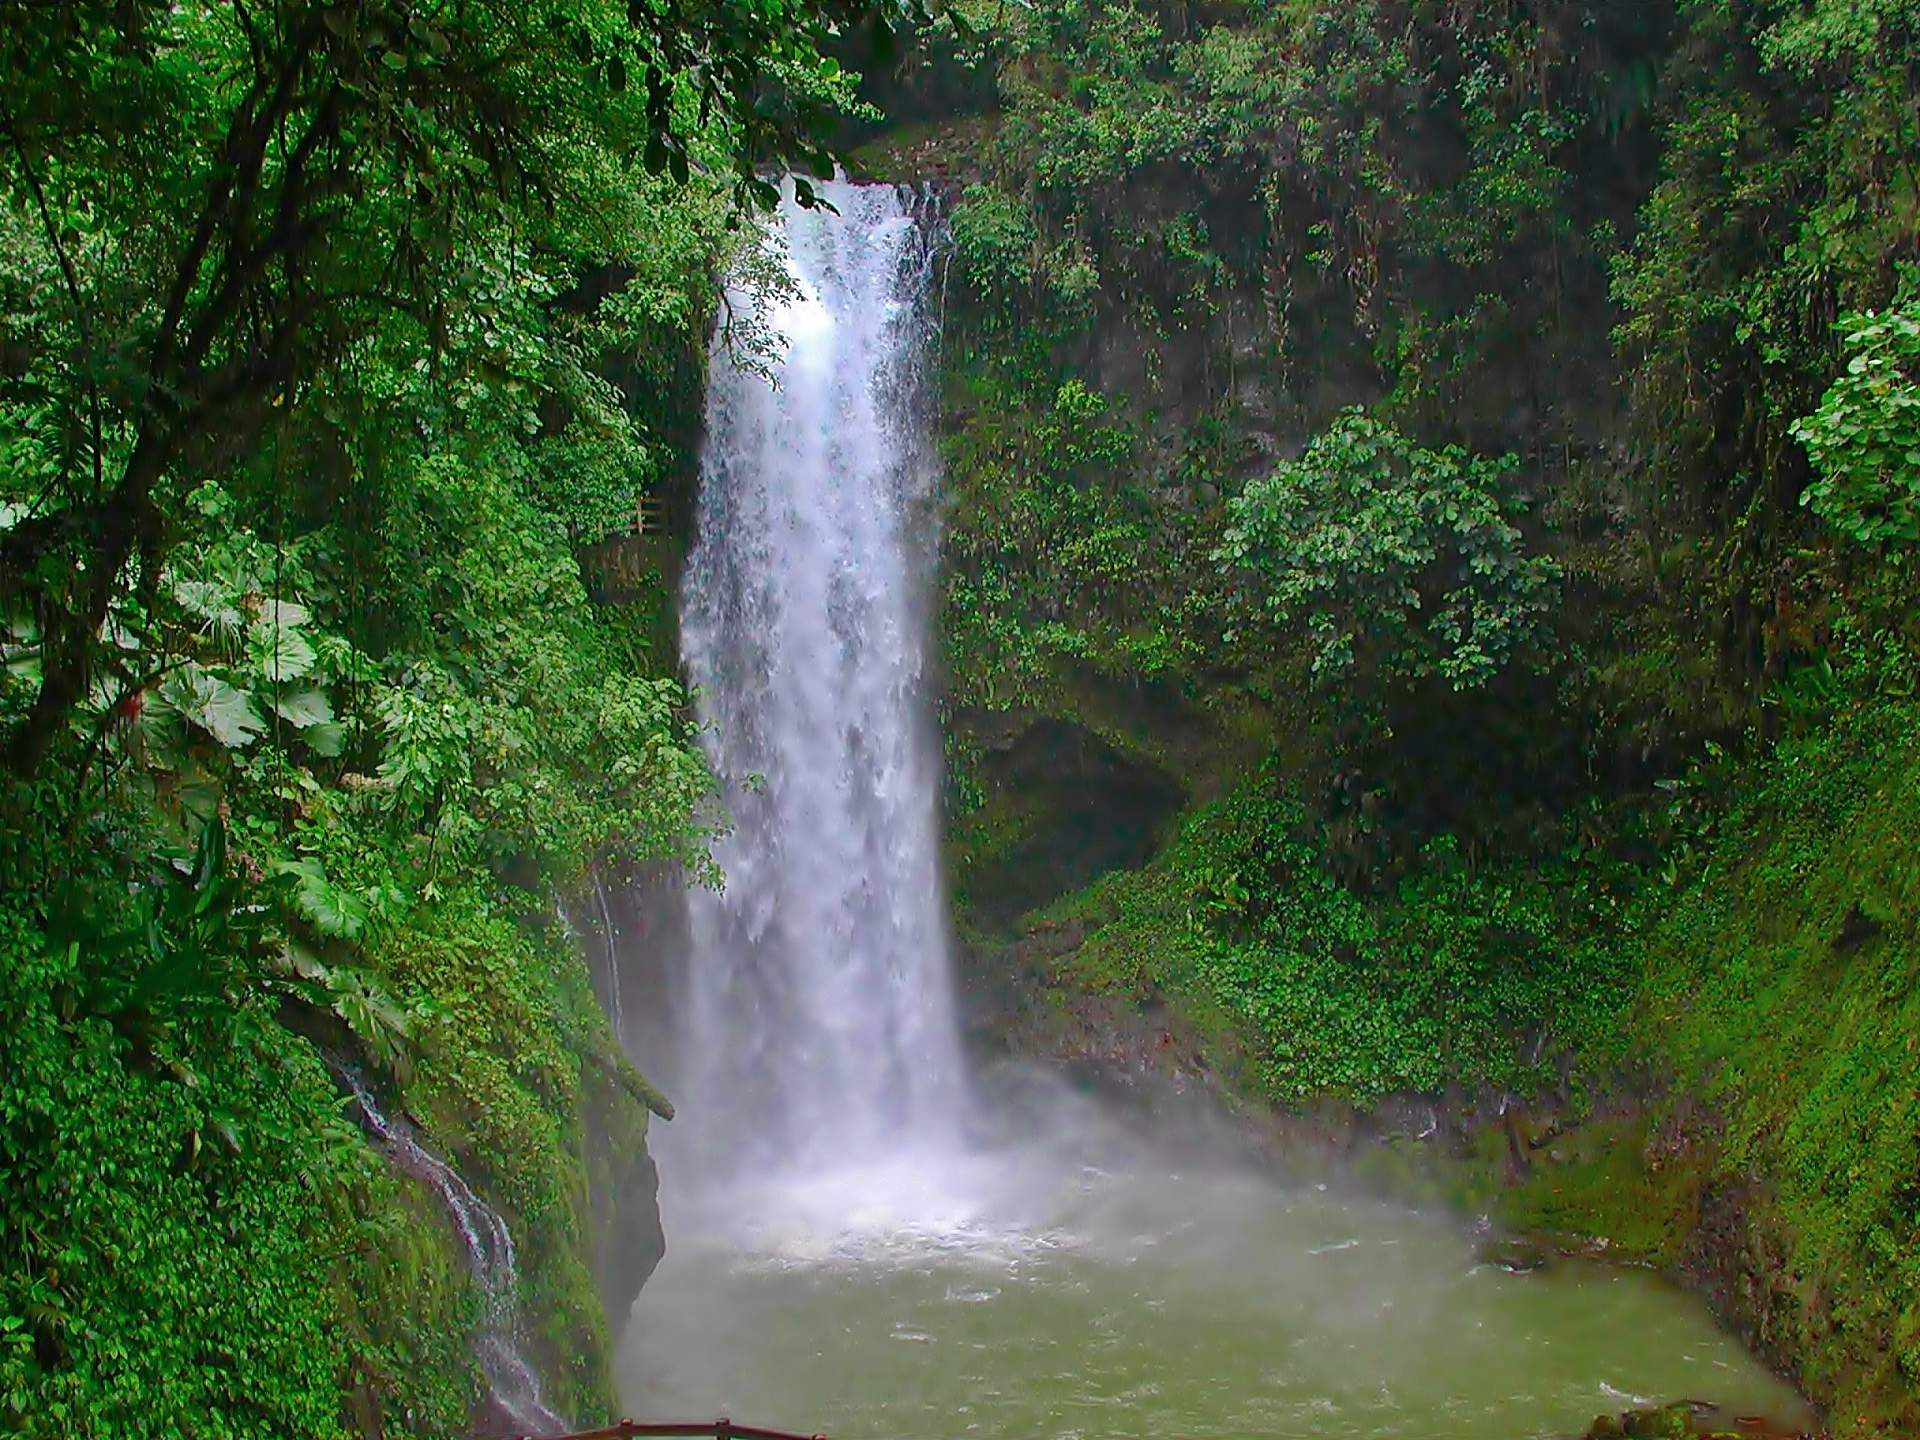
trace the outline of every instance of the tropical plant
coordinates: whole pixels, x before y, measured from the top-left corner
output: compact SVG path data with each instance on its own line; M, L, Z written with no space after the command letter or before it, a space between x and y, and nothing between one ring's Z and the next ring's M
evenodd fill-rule
M1357 410L1345 414L1310 444L1302 457L1249 484L1229 505L1229 520L1214 558L1240 581L1242 613L1273 631L1303 630L1312 672L1327 682L1346 683L1355 669L1370 677L1443 677L1459 690L1481 685L1536 638L1553 597L1558 565L1530 551L1516 522L1527 507L1511 481L1517 460L1473 458L1455 447L1435 452L1414 445L1389 426Z
M1883 313L1847 316L1842 321L1843 342L1849 357L1845 372L1830 386L1816 412L1794 424L1792 433L1805 444L1820 476L1804 493L1802 503L1857 542L1869 545L1920 540L1920 305L1910 304Z

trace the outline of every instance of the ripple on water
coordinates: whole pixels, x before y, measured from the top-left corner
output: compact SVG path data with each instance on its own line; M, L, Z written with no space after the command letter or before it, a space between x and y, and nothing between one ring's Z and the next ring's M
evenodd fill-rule
M623 1352L626 1395L634 1413L654 1419L709 1414L844 1437L1189 1436L1468 1437L1572 1432L1644 1399L1700 1395L1744 1412L1789 1418L1798 1402L1713 1326L1702 1307L1649 1274L1575 1263L1525 1276L1475 1264L1475 1237L1464 1223L1309 1188L1290 1189L1230 1164L1170 1166L1145 1149L1087 1166L1071 1147L1025 1147L893 1160L698 1198L668 1197L669 1256L640 1299Z

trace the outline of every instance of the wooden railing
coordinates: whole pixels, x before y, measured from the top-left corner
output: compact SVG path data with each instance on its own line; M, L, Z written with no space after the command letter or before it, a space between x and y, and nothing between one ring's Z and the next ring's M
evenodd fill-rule
M633 536L646 537L661 533L665 528L665 507L663 498L655 494L643 494L637 498Z
M637 1440L641 1437L677 1437L681 1440L695 1440L699 1437L708 1437L712 1440L828 1440L823 1436L808 1436L795 1433L735 1424L724 1417L716 1421L703 1424L673 1423L641 1423L630 1420L623 1420L611 1426L560 1436L545 1437L523 1436L519 1440Z

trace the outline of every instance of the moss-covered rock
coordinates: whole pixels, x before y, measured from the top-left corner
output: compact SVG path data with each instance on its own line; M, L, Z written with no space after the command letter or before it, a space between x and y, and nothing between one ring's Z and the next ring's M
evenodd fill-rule
M393 937L382 966L435 1021L404 1089L406 1103L428 1139L508 1222L519 1254L521 1315L530 1355L547 1381L550 1406L583 1424L609 1418L616 1406L611 1354L620 1321L665 1249L655 1200L658 1180L646 1146L649 1111L670 1109L623 1058L593 994L584 961L563 936L516 925L488 907L456 895Z
M1906 702L1866 706L1803 738L1782 740L1719 842L1714 858L1647 939L1646 983L1631 1029L1681 1094L1712 1108L1720 1123L1708 1133L1674 1107L1649 1154L1703 1169L1702 1222L1717 1261L1707 1273L1756 1345L1796 1361L1812 1394L1831 1404L1837 1430L1920 1430L1920 1042L1920 873L1913 842L1920 829L1920 711Z

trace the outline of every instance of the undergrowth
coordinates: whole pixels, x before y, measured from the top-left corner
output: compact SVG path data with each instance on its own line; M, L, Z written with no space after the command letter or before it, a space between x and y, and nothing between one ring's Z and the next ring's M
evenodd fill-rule
M1803 1356L1808 1380L1818 1390L1838 1391L1845 1406L1911 1424L1920 1414L1905 1395L1920 1374L1920 1043L1920 871L1912 859L1920 827L1920 705L1883 700L1860 705L1807 735L1785 737L1764 763L1701 879L1687 890L1648 938L1644 989L1631 1024L1653 1062L1670 1072L1678 1088L1709 1103L1723 1124L1717 1170L1727 1183L1764 1176L1754 1203L1784 1251L1765 1298L1766 1320L1781 1331L1775 1340Z
M1236 1090L1285 1104L1328 1095L1364 1102L1394 1091L1433 1091L1458 1082L1523 1087L1545 1075L1563 1052L1608 1027L1631 995L1632 974L1617 939L1641 878L1631 867L1598 854L1570 852L1548 866L1475 869L1446 838L1428 845L1403 879L1382 894L1360 894L1332 873L1312 815L1268 766L1218 801L1195 808L1165 851L1143 870L1113 874L1033 918L1086 925L1087 938L1054 978L1059 983L1149 1002L1170 998L1206 1031L1214 1063Z

